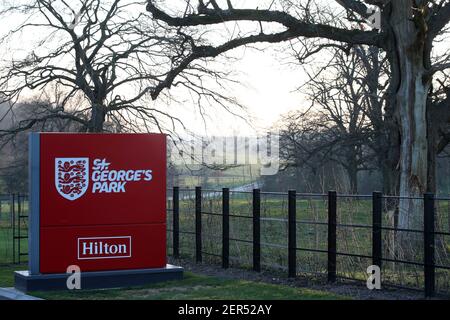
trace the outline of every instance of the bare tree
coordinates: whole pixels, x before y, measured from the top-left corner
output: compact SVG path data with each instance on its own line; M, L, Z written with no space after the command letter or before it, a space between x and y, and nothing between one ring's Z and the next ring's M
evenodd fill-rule
M292 185L308 192L325 192L331 188L340 192L356 192L357 184L352 175L353 170L358 171L362 169L359 164L353 163L350 173L350 164L346 162L343 142L340 129L327 119L325 115L318 112L311 112L293 111L282 116L279 123L280 141L282 148L280 148L281 168L277 178L279 185L284 185L292 174L298 180ZM273 177L264 177L269 181L273 181Z
M14 192L27 192L28 172L28 154L27 133L31 130L19 125L25 123L33 126L33 129L43 132L75 132L84 130L83 126L78 122L70 120L72 119L53 117L59 112L49 100L34 100L24 103L17 103L14 107L14 113L9 112L9 117L5 117L5 114L8 110L7 105L0 109L0 116L4 116L0 128L9 128L11 134L0 140L0 179L5 185L4 190L9 193Z
M58 95L51 112L25 119L11 131L4 130L3 133L13 133L30 128L51 118L66 119L79 123L85 131L97 132L106 130L105 122L120 124L130 130L162 130L169 131L182 122L175 114L171 114L153 103L159 97L172 102L172 96L162 91L172 86L188 89L199 103L204 99L209 99L227 108L236 103L233 99L218 93L203 84L209 80L223 84L227 75L225 71L220 72L205 68L199 53L193 53L190 43L194 39L178 30L168 28L152 18L145 10L146 1L120 0L82 0L70 2L62 0L25 0L14 4L4 3L0 16L8 21L18 21L0 41L3 51L3 57L0 68L0 102L9 102L10 112L14 112L14 103L28 98L32 93L58 90ZM21 50L8 51L9 45ZM26 38L30 34L36 35L33 39Z
M428 111L427 115L428 123L428 141L430 153L428 160L429 160L429 164L428 185L431 192L436 192L436 186L437 182L436 171L437 167L436 164L437 160L434 155L442 156L445 157L445 153L450 145L450 117L449 113L450 105L450 69L446 69L438 72L433 82L433 86L427 101L428 105ZM450 52L445 52L444 54L436 59L442 63L446 62L450 62Z
M372 99L374 92L371 92L364 63L360 57L364 57L368 60L379 58L376 54L372 55L362 47L357 47L348 53L335 49L331 49L332 61L324 67L314 68L304 89L304 93L311 102L311 106L305 111L295 112L284 117L283 121L285 126L283 134L291 144L297 145L298 152L294 152L294 156L304 157L300 162L310 163L313 167L329 161L335 162L344 168L347 173L350 187L349 192L358 193L358 172L373 169L383 160L384 152L376 153L381 149L385 150L384 145L379 145L378 140L370 141L374 137L383 136L383 131L373 132L379 127L373 125L372 121L381 111L382 99ZM365 62L372 66L370 61ZM376 162L371 160L379 158ZM375 149L375 154L371 149Z
M229 1L225 4L212 0L207 2L199 0L196 6L191 5L183 12L169 14L153 1L149 0L146 8L154 17L163 21L172 26L193 29L198 26L221 25L227 22L256 22L259 27L250 35L242 33L233 36L231 40L218 46L209 45L204 48L212 57L226 50L251 43L262 42L281 42L301 38L330 40L332 44L341 43L351 46L358 45L365 45L377 47L385 53L389 62L389 86L387 90L389 97L386 104L386 113L399 128L398 139L393 135L392 140L398 140L400 180L399 185L399 194L404 197L416 197L429 190L435 189L429 184L430 166L436 156L435 149L429 147L429 143L434 143L428 133L427 114L432 114L437 110L427 102L435 74L446 70L450 67L449 63L433 62L433 46L450 21L450 2L446 0L435 1L427 0L363 0L307 1L281 1L278 5L273 0L254 9L238 8ZM400 202L400 226L406 228L418 223L421 210L417 201L405 199ZM365 21L372 18L375 7L380 14L380 25L373 29ZM449 99L444 102L445 107L445 122L450 122ZM279 29L267 27L264 31L264 23L274 23L279 25ZM338 6L343 9L342 15L336 14ZM322 48L317 44L317 52Z

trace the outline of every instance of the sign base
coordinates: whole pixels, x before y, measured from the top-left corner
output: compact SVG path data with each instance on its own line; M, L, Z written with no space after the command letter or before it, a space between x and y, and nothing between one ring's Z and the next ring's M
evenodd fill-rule
M184 268L167 264L165 268L146 269L107 271L85 272L81 272L81 289L93 289L116 288L147 285L158 282L173 280L182 280ZM42 274L32 275L28 271L15 271L15 288L23 292L38 291L63 290L67 290L67 280L70 274Z

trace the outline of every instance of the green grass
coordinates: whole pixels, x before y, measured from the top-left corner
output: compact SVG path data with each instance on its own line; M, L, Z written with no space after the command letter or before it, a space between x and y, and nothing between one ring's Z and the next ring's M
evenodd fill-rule
M0 225L0 264L8 264L13 263L13 252L14 254L13 247L13 235L12 228ZM28 253L28 239L20 239L20 253ZM19 246L18 240L15 240L15 258L17 263L18 257L18 244ZM25 255L20 257L21 262L26 262L28 258ZM26 232L27 228L23 227L21 231L22 233L21 235Z
M20 265L8 265L0 266L0 287L13 287L14 285L14 271L19 270L24 270L28 269L26 265L22 264Z
M274 244L278 247L262 246L262 262L269 264L287 265L287 250L282 249L287 246L287 222L276 220L261 220L261 239L262 243ZM371 255L371 229L353 229L351 236L346 232L350 229L338 229L338 249L342 251L356 254ZM327 250L327 225L297 224L297 247L323 250ZM338 206L340 223L366 224L371 226L371 200L363 200L356 202L341 201ZM327 202L321 198L316 198L309 200L299 198L297 202L297 221L327 222ZM220 239L215 236L221 236L221 217L204 215L202 221L204 233L203 245L206 252L219 254L221 250ZM287 202L285 198L263 195L261 205L261 218L287 219ZM231 238L247 240L251 240L253 235L251 219L230 217L230 232ZM252 216L252 202L251 195L239 194L233 194L230 203L230 215ZM194 200L190 199L180 201L180 230L185 231L194 231ZM242 242L230 241L230 256L251 261L252 251L251 245ZM311 270L319 271L326 266L326 256L314 253L302 252L301 257L306 260ZM203 211L221 213L221 198L212 199L203 199ZM192 252L194 237L188 234L181 234L180 243L182 253ZM170 227L172 215L168 213L168 224ZM168 237L168 247L172 246ZM185 193L180 195L181 199Z
M146 286L120 289L65 291L35 292L30 292L29 294L46 299L69 300L81 300L85 299L92 300L114 299L137 300L173 300L186 299L190 300L205 299L235 299L239 300L252 299L260 300L269 299L298 300L332 300L349 299L349 297L338 295L323 291L291 287L283 285L277 285L258 282L234 279L230 279L200 275L185 271L183 280L179 281L170 281ZM14 283L13 275L14 271L28 269L25 264L0 267L0 287L12 287Z
M260 180L260 177L258 173L261 166L259 165L251 165L243 167L231 168L227 170L222 172L218 175L208 175L207 177L190 175L186 173L179 177L178 185L183 188L193 188L199 185L206 185L208 189L220 189L226 187L230 188L237 187L255 182ZM180 166L178 170L182 171L186 169L185 166ZM250 171L253 172L253 175L249 175Z
M87 299L92 300L117 299L122 300L179 300L183 299L192 300L214 300L221 299L244 300L250 299L261 300L271 299L294 300L334 300L349 299L349 297L334 294L322 291L256 282L243 280L229 279L200 275L186 272L183 280L179 281L172 281L141 287L122 289L97 290L53 292L33 292L29 294L46 299L71 300Z
M285 274L288 261L287 251L287 222L275 219L287 219L287 198L261 194L261 218L276 218L271 221L261 220L261 257L263 266L271 268L282 269ZM252 194L232 194L230 198L230 215L243 215L251 218L230 217L230 236L235 239L252 240ZM337 227L337 250L341 252L371 256L372 252L372 229ZM372 203L370 198L355 199L339 198L337 210L338 224L372 225ZM407 265L385 263L383 270L384 278L398 284L421 287L423 283L423 270L419 267ZM297 248L327 250L327 225L299 224L297 226ZM327 205L326 197L316 197L309 199L297 197L297 222L306 221L327 223ZM203 251L209 253L220 255L221 249L222 216L202 215ZM343 276L365 280L367 266L371 264L371 259L342 256L337 256L338 273ZM327 269L327 254L299 251L297 255L298 267L303 271L320 272L325 273ZM185 192L180 192L180 230L193 232L195 228L194 199L184 199ZM230 241L230 258L239 258L233 266L251 267L252 259L252 244ZM190 234L180 234L180 252L183 257L190 258L194 257L195 237ZM449 210L447 201L439 201L436 206L438 222L444 232L448 230L447 225ZM221 195L216 198L203 198L201 211L221 213ZM439 265L450 265L450 237L442 237L443 248L439 247ZM440 287L448 290L450 275L447 271L437 270L436 277ZM390 231L383 231L383 257L395 258L387 251L391 245L388 238L394 234ZM416 256L411 260L421 263L423 259L423 250L419 247ZM205 262L220 263L220 259L213 256L204 255ZM388 215L383 213L383 225L393 227L392 220L388 222ZM171 232L167 236L169 252L172 245ZM168 227L172 226L172 214L168 212ZM263 243L277 245L274 247Z
M13 263L13 229L11 225L11 208L9 202L1 201L0 220L0 264L6 264ZM28 230L28 225L26 219L21 218L20 221L21 225L20 228L21 236L25 236ZM21 253L28 253L28 239L20 239L20 249ZM28 203L25 201L21 203L22 210L20 215L26 215L28 212ZM15 215L16 229L15 227L16 236L18 236L18 228L17 224L18 220L18 208L16 203L16 217ZM18 261L18 249L19 241L15 239L15 257ZM20 256L21 262L27 262L27 257L25 256Z

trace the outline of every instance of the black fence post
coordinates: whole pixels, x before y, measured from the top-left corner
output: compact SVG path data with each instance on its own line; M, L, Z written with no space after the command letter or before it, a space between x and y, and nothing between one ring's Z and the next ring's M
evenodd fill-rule
M337 193L334 191L329 191L328 194L328 255L328 261L327 265L328 273L328 282L336 282L336 254L337 250L336 241L336 235L337 213Z
M261 202L260 193L260 189L254 189L253 192L253 270L259 272L261 271L260 258L261 260L260 243L260 200Z
M288 193L288 277L296 277L296 254L297 250L296 225L296 191L291 189Z
M10 206L12 223L13 243L13 264L17 263L16 262L16 244L15 246L16 238L16 231L15 212L15 194L13 194L12 193L11 198Z
M382 205L382 192L373 192L372 199L372 207L373 211L372 222L372 264L378 266L381 270L382 264Z
M435 241L434 237L435 227L435 201L434 194L430 193L426 193L424 196L424 269L425 291L425 297L433 297L435 294L435 264L434 257L435 253L434 251Z
M173 212L173 255L175 258L179 258L179 187L173 187L173 197L172 195L173 203L173 208L172 206Z
M21 217L22 213L21 206L21 196L19 192L17 195L18 210L16 211L18 212L17 219L17 227L18 225L17 234L17 238L18 256L18 262L20 265L21 261Z
M13 213L12 208L13 198L13 194L9 194L9 212L10 210L9 215L10 215L9 220L10 226L12 229L13 225Z
M202 219L201 215L202 201L202 194L201 187L196 187L195 190L195 222L196 244L196 261L201 263L202 259Z
M222 191L222 268L229 268L229 188L223 188Z

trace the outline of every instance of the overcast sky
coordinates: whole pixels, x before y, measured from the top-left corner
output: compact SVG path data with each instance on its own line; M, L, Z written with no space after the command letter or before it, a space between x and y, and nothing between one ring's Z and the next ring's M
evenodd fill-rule
M210 121L205 129L202 118L198 112L192 113L196 106L190 102L184 109L184 119L193 118L196 125L192 127L196 133L212 135L232 134L236 132L240 134L253 134L255 129L262 130L271 126L279 119L280 115L292 110L302 108L308 103L304 99L302 94L296 90L305 80L305 75L300 66L295 67L286 65L281 59L276 59L274 49L278 46L263 46L266 50L260 51L249 49L238 49L232 54L243 58L228 66L240 73L235 77L240 81L240 85L234 85L230 93L237 98L239 102L247 108L246 112L240 112L243 116L248 116L250 120L250 125L238 118L219 108L208 114Z
M192 103L184 108L184 119L192 119L196 125L191 128L198 134L217 135L225 135L237 133L244 135L254 134L255 129L263 131L273 125L281 115L289 111L305 107L308 103L296 89L305 82L306 78L301 66L287 65L288 61L293 62L288 52L286 43L282 44L260 44L256 46L259 50L248 48L239 48L227 53L238 60L226 66L230 69L239 73L236 77L242 85L235 85L230 93L242 104L247 108L248 114L240 113L249 118L250 125L220 109L214 110L208 114L209 122L206 129L200 114L191 112L196 108ZM235 22L222 25L208 26L208 30L214 30L208 40L215 45L221 44L234 37L239 31L241 36L249 32L255 33L259 32L259 24L255 23L239 22L239 28ZM265 0L261 1L251 0L232 0L234 8L268 8L272 2L272 9L279 9L279 1ZM180 15L184 11L183 0L175 0L162 7L173 15ZM276 24L270 24L264 23L264 32L272 32L280 30L280 26ZM217 1L221 3L225 7L227 6L225 1ZM317 59L323 58L318 55ZM176 112L180 112L179 107Z
M207 125L205 129L204 123L193 102L186 98L183 107L174 105L171 109L188 124L190 129L198 134L219 135L227 135L237 132L241 134L252 134L255 128L259 129L269 127L278 119L280 115L290 110L296 109L305 104L300 93L294 91L304 80L301 68L283 65L283 60L275 57L281 56L275 50L284 47L280 45L257 45L260 51L247 48L239 48L230 53L234 57L238 58L238 61L228 64L228 69L239 73L233 78L238 80L242 85L233 85L228 93L236 97L238 101L246 107L248 113L238 112L245 117L249 117L251 125L249 125L219 108L214 109L207 113ZM14 57L27 56L33 47L33 42L39 38L43 28L36 28L36 30L26 32L21 35L20 43L16 41L10 44L11 48L9 52L2 51L2 58L8 60ZM9 28L20 21L14 17L3 19L0 29L0 35L8 32ZM213 42L222 43L228 40L227 36L232 37L233 25L223 28L224 33L212 39ZM237 6L246 6L252 8L258 5L263 5L264 1L238 0L233 2ZM175 8L175 1L170 8ZM252 24L251 29L258 27Z
M226 69L238 72L234 79L238 79L241 85L233 85L227 94L236 97L238 101L247 108L247 113L238 112L244 117L249 119L250 125L231 115L219 107L206 109L206 128L202 118L195 105L186 92L181 96L176 98L183 101L181 105L172 104L168 106L161 102L155 102L162 108L182 119L189 129L197 134L220 135L229 135L235 133L246 135L254 133L254 129L261 129L269 127L283 114L291 110L299 110L310 105L296 89L305 82L306 76L301 66L286 63L291 52L286 44L266 44L257 46L260 50L245 48L239 48L227 54L238 59L234 62L226 61L222 58L216 59L226 63ZM214 45L221 44L237 36L243 36L252 33L259 32L259 24L252 22L240 22L238 28L236 23L221 24L216 26L208 26L208 40ZM21 41L14 41L12 50L1 52L2 58L17 57L28 54L33 47L32 42L40 38L42 28L36 28L36 34L29 32L22 35ZM279 9L280 0L265 0L261 1L251 0L233 0L233 6L243 8L266 8L273 2L272 9ZM164 9L168 9L171 14L176 14L183 6L184 0L173 0L162 3ZM0 27L0 35L6 32L20 20L10 16L10 20L4 18ZM334 7L329 10L335 13L339 9L333 1L317 0L321 5L321 13L327 16L323 9L334 3ZM278 31L280 26L276 24L264 24L264 32ZM317 61L330 59L323 53L313 56ZM145 2L135 10L145 10ZM169 92L174 95L178 95L176 87Z

